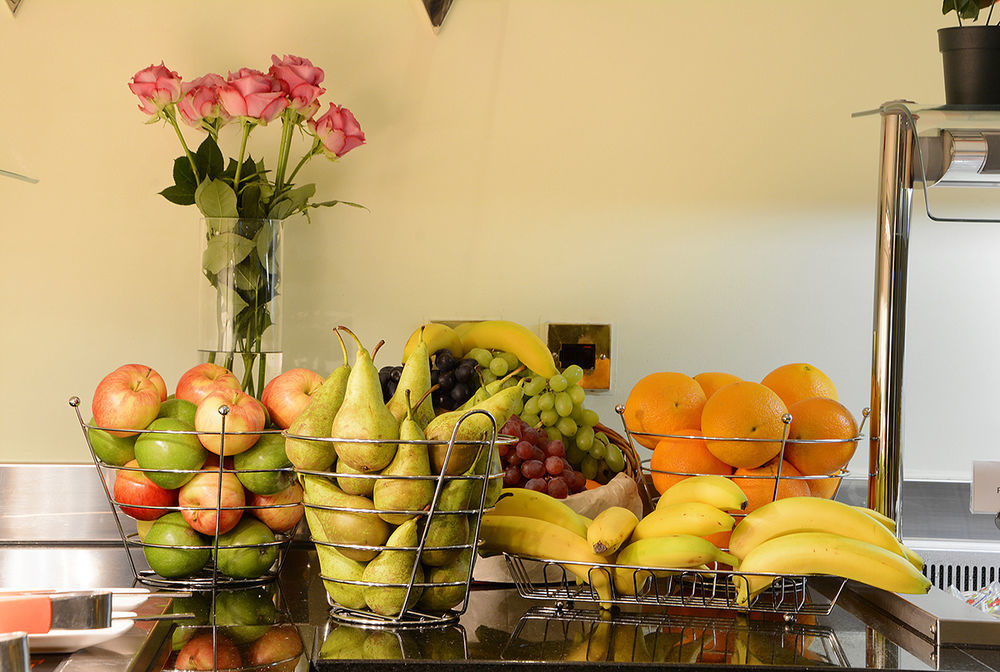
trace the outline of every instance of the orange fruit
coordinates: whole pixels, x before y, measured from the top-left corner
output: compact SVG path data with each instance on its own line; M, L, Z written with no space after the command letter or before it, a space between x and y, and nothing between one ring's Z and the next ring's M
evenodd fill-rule
M775 392L788 407L802 400L814 397L825 397L836 400L838 397L835 385L827 375L812 365L804 363L795 363L781 366L769 373L761 382Z
M630 392L625 404L624 419L629 431L656 434L676 434L678 430L685 428L700 428L702 409L706 400L704 392L696 380L682 373L672 372L658 372L646 376L637 382ZM648 448L654 449L660 437L634 436L637 441Z
M775 392L759 383L739 380L720 389L704 405L701 426L704 436L728 439L755 439L734 441L708 440L708 449L721 461L738 468L752 468L761 466L779 454L786 427L782 419L788 409Z
M731 475L733 468L716 458L709 450L704 439L664 438L657 443L653 451L650 461L651 478L656 491L661 494L681 480L690 477L675 474L661 473L666 471L693 474L714 474ZM675 433L685 436L701 436L701 431L693 429L682 429Z
M793 478L803 476L796 468L786 461L780 461L781 471L778 481L777 493L775 493L776 476L779 461L775 459L760 467L751 469L741 468L735 471L733 480L744 491L749 501L744 513L748 513L776 499L797 496L810 496L810 491L806 479Z
M831 474L845 467L853 455L857 447L858 426L850 410L836 400L820 397L814 397L796 403L789 407L789 412L792 416L784 458L805 475ZM835 439L852 439L843 441L815 443L799 443L803 441L828 440Z
M703 390L707 399L711 397L715 392L722 387L731 383L741 381L739 377L729 373L719 372L704 372L694 376L694 379L699 383Z
M820 479L807 479L808 484L811 496L828 499L833 499L842 480L842 476Z
M721 531L702 537L704 538L712 543L717 547L724 550L728 549L732 533L732 529L727 531Z

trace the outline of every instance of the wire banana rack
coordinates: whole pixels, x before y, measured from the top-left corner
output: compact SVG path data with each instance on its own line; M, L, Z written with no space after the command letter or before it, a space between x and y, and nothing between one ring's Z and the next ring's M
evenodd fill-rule
M543 606L530 609L519 621L502 653L504 660L544 659L549 660L630 663L702 664L723 663L741 665L848 666L848 659L833 630L817 624L808 616L793 622L719 615L707 616L665 613L655 614L618 611L610 615L590 609L577 609L560 606Z
M595 564L534 558L505 553L504 557L519 593L525 598L550 601L652 606L734 610L744 612L776 613L791 617L798 615L826 615L831 612L846 582L845 578L825 575L793 575L743 572L700 568L656 568L610 564ZM747 592L751 577L763 577L771 581L770 586L744 603L739 602L740 592ZM568 567L575 565L583 568L590 581L581 583ZM607 594L599 595L596 585L607 584Z

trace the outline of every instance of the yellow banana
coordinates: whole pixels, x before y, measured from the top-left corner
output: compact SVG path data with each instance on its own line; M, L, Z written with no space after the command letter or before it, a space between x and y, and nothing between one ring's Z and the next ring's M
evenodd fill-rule
M666 490L658 500L657 507L680 502L704 502L725 511L740 511L745 509L748 503L746 495L733 480L719 475L701 475L685 478Z
M680 534L670 536L642 539L631 543L619 552L616 563L624 567L615 568L614 582L616 590L625 595L636 594L650 573L635 568L686 569L700 567L709 563L718 562L733 566L738 566L738 560L732 555L717 548L714 544L699 536Z
M461 358L464 354L462 341L457 332L447 325L433 322L426 324L414 331L404 346L402 361L404 365L411 352L417 345L421 338L421 331L423 331L422 338L428 349L428 353L432 355L440 350L445 349L449 350L454 357Z
M602 619L595 624L591 624L591 629L580 641L575 643L564 655L563 660L574 661L605 662L608 656L612 623L608 620Z
M610 608L611 593L609 572L605 569L592 567L606 562L602 556L595 554L585 538L556 524L543 520L519 516L501 515L492 512L482 515L480 531L482 543L478 551L485 556L502 552L565 563L563 567L582 581L588 583L596 593L603 608Z
M827 532L797 532L773 538L757 546L747 554L740 564L740 574L732 576L737 590L737 606L747 606L755 595L767 587L775 577L753 573L766 573L796 575L822 574L839 576L858 581L891 592L919 594L928 592L931 582L904 557L870 543Z
M746 515L735 528L729 542L730 552L741 559L747 556L755 547L769 539L796 532L831 532L870 543L902 556L913 562L918 570L922 569L922 562L916 554L909 553L897 538L883 525L875 519L853 507L838 501L812 497L790 497L773 501Z
M680 534L702 536L732 530L735 522L732 516L712 505L697 501L661 505L638 522L632 534L631 541Z
M595 553L602 555L612 554L629 538L639 521L638 517L630 510L624 507L612 506L600 512L586 529L586 538L592 546Z
M532 331L517 323L504 320L487 320L469 325L463 332L461 339L466 353L476 348L508 351L513 354L532 371L547 378L558 373L552 354L545 343Z
M504 488L492 511L495 515L518 516L539 519L561 526L585 539L587 538L588 521L577 513L562 501L547 494L523 488Z
M877 520L893 533L895 534L896 530L896 522L891 518L877 511L867 507L859 506L852 507Z

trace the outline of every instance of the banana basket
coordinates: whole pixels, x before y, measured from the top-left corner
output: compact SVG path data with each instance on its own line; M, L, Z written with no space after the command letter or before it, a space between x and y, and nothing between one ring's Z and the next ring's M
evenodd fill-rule
M764 503L792 494L796 494L834 499L845 476L850 473L844 467L833 473L812 475L782 473L787 463L784 458L792 416L787 413L781 418L784 428L779 452L773 460L778 466L773 474L726 474L739 485L752 486L757 494L748 494L751 498L751 506L758 507ZM775 439L739 438L641 432L629 427L625 420L625 405L617 405L615 411L619 414L627 442L635 455L635 442L640 438L657 441L668 439L679 441L712 441L774 443ZM698 472L689 472L651 467L650 459L638 460L642 474L638 480L648 502L654 504L659 494L654 484L658 477L684 477L704 475ZM795 444L817 446L846 443L844 439L813 439L809 440L796 440ZM857 435L848 441L858 442L863 439L863 430L871 410L865 407L862 411ZM745 514L735 513L734 517L741 517Z
M627 438L604 424L600 423L594 426L595 432L599 431L604 433L612 444L616 445L622 452L625 459L625 466L623 471L628 477L636 482L644 511L650 510L651 506L650 491L645 481L645 475L642 463L635 448Z
M448 443L430 440L380 440L306 437L286 433L287 439L355 444L394 443L399 448L422 446L437 453L440 470L430 476L295 469L305 490L305 515L320 564L320 577L326 589L332 617L343 623L367 627L444 625L456 621L467 608L482 512L501 487L503 475L494 445L500 442L516 443L516 438L497 434L495 418L484 410L472 410L461 417ZM376 508L377 491L423 486L429 498L418 508ZM460 425L476 413L488 416L492 430L486 439L474 441L456 440Z
M784 614L825 615L830 613L846 582L842 577L810 575L783 575L767 573L747 573L725 570L652 568L632 565L598 564L540 559L505 553L504 557L519 593L525 598L570 603L574 602L747 611ZM746 595L751 583L771 583L768 588L747 599ZM568 567L573 565L580 566L590 579L588 583L581 583ZM596 586L606 585L606 594L599 595Z
M621 611L610 614L596 610L551 606L540 606L528 610L519 621L501 655L504 660L535 659L539 654L550 660L625 663L696 664L829 666L846 667L850 663L832 628L816 625L809 616L794 620L757 618L751 620L722 613L699 615Z
M95 449L94 442L106 439L117 429L86 422L80 411L80 398L75 396L68 401L75 412L107 499L136 582L155 587L189 590L239 589L267 584L277 579L303 509L300 502L263 498L259 500L248 499L241 485L244 479L266 477L293 484L294 474L290 467L279 469L234 469L229 456L195 469L153 469L140 467L133 459L117 465L101 459ZM219 438L221 455L225 456L225 439L246 432L226 432L224 406L221 431L217 433L159 429L155 431L156 436L175 437L211 435ZM202 496L198 503L181 504L178 500L180 487L207 473L214 477L200 487ZM280 434L280 430L265 430L254 434ZM176 487L149 487L155 481ZM235 493L239 489L240 495L232 499L222 490ZM136 432L139 437L153 432L147 429ZM187 522L196 519L198 531Z

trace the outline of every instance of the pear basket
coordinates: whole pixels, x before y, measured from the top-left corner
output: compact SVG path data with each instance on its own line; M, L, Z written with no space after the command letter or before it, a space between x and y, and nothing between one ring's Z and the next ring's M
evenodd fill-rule
M447 444L438 440L385 440L311 437L286 433L287 439L357 445L396 444L396 449L423 446L438 457L430 462L441 466L423 474L395 474L295 469L304 489L305 515L320 564L320 577L326 589L332 617L343 623L368 627L442 625L456 621L466 609L476 558L476 549L482 513L500 491L503 475L495 447L499 442L514 443L516 438L498 435L495 417L483 410L472 409L460 417ZM416 487L428 494L417 507L376 508L377 491ZM456 440L461 425L477 413L488 417L490 430L482 440Z
M769 502L780 498L784 486L796 484L800 490L804 487L811 495L835 499L843 479L850 472L844 467L831 474L803 475L782 474L792 415L785 413L781 419L784 427L780 449L774 460L779 465L774 475L744 474L728 474L727 476L738 484L756 482L766 483L770 489ZM621 419L627 441L634 455L637 437L656 440L670 439L680 441L726 441L775 443L775 439L763 438L736 438L641 432L629 427L625 420L625 406L620 404L615 409ZM638 480L648 502L654 503L659 496L652 484L653 474L683 477L705 475L701 473L651 468L649 458L640 462L643 477ZM820 446L862 440L864 428L871 410L866 408L861 411L862 420L858 427L858 434L850 439L824 439L796 440L795 444ZM741 518L744 513L734 513L734 517Z
M75 396L68 401L75 412L107 499L135 579L139 583L154 587L200 591L205 590L248 588L267 584L277 579L298 523L293 521L288 529L276 532L270 527L286 527L289 520L301 518L302 504L297 502L224 505L223 483L241 482L247 476L268 476L294 483L294 473L291 467L276 469L234 469L225 453L225 439L248 432L227 432L225 428L227 407L220 408L222 423L220 432L203 432L180 430L155 430L157 435L211 435L219 438L220 454L216 465L194 469L148 469L131 464L112 464L101 459L94 448L93 439L97 434L117 430L85 422L80 410L80 398ZM212 504L203 506L179 505L176 494L170 503L125 501L116 496L115 484L118 479L167 479L185 483L206 471L217 474L217 491L209 494ZM151 526L166 515L177 517L206 516L215 523L212 530L206 529L204 534L190 529L188 543L157 543L138 531L146 522ZM220 531L222 520L234 520L253 530L253 539L238 539L235 527L232 536ZM173 567L175 571L159 574L150 567L150 555ZM254 435L280 434L281 430L264 430ZM146 429L134 431L139 436L152 432ZM273 521L282 520L286 525L278 525Z

